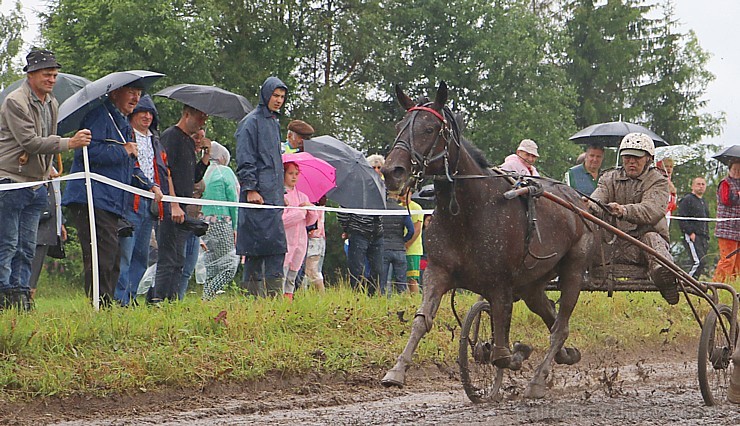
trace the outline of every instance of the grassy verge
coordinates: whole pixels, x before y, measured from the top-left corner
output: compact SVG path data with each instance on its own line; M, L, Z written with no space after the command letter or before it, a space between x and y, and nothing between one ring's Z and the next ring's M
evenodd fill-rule
M40 396L79 394L104 395L114 392L144 391L162 386L196 386L219 380L258 380L273 372L288 374L355 372L374 366L390 367L405 344L412 319L421 300L420 296L399 295L389 298L368 298L341 287L320 295L309 291L297 294L293 304L281 300L249 300L233 289L212 302L202 303L198 295L190 295L184 302L166 305L161 310L144 307L94 312L80 290L63 283L43 282L37 298L37 309L28 315L10 311L0 313L0 401L23 400ZM697 338L700 331L687 304L683 300L678 306L667 306L657 293L617 293L612 299L601 293L584 293L572 319L570 343L584 351L607 346L629 348ZM415 362L437 361L455 364L459 331L446 296L431 332L423 339L415 356ZM540 350L547 346L547 333L541 321L521 303L516 303L511 338L530 343ZM456 298L458 312L463 315L476 300L476 296L460 293ZM226 311L226 321L215 320L220 311ZM707 309L706 304L698 304L702 313Z

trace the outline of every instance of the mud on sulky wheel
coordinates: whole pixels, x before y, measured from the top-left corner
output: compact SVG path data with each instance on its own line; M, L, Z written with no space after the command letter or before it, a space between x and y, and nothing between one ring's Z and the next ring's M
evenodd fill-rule
M699 344L698 363L698 373L700 388L706 406L720 405L727 400L727 394L733 369L731 358L737 339L737 330L734 336L730 334L733 321L731 308L725 304L717 306L720 316L721 322L714 310L709 311L703 325ZM721 323L723 323L728 335L730 335L731 341L727 341L727 336L723 330Z
M490 359L493 346L493 322L490 312L490 304L485 301L476 302L468 313L463 323L460 340L458 361L461 373L461 380L465 391L470 400L475 403L492 402L497 401L501 398L499 392L503 378L503 370L493 365Z

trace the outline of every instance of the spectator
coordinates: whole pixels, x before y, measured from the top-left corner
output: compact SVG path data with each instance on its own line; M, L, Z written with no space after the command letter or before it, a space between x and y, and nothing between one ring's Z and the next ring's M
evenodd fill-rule
M583 162L569 169L565 176L565 183L583 194L590 196L596 188L600 171L604 156L604 148L599 145L589 145L586 150Z
M53 154L88 145L91 139L89 130L80 130L71 138L62 138L56 135L57 129L58 103L52 93L60 65L50 50L33 50L26 57L27 63L23 70L26 74L26 81L17 89L8 95L0 108L0 184L7 184L47 180L51 172ZM0 214L4 223L0 230L0 310L11 307L27 311L31 309L30 286L31 266L36 247L37 231L40 215L47 205L47 185L1 191Z
M717 191L717 218L726 220L717 222L715 229L715 235L718 239L720 255L713 279L714 282L734 282L740 275L740 231L740 207L740 157L730 161L728 176L720 181Z
M324 292L325 287L322 269L326 247L325 222L325 211L317 211L318 217L315 228L308 226L308 244L305 265L305 271L309 286L313 287L320 292ZM315 204L319 206L324 206L326 202L326 196L324 196Z
M284 206L283 166L280 151L280 128L278 120L279 111L285 101L287 86L276 77L268 77L261 87L259 105L239 122L235 136L237 143L237 175L241 189L240 202ZM239 222L237 230L237 253L246 256L243 278L243 283L249 294L262 297L282 295L283 267L287 246L281 209L248 209L240 208L239 213Z
M383 255L383 263L381 277L381 294L391 295L395 289L399 292L404 292L407 287L407 259L405 243L409 241L414 235L414 227L410 215L388 215L382 216L383 230L383 242L384 246ZM386 202L387 209L392 210L406 210L400 204L400 198L397 193L389 193ZM392 282L388 282L389 273L391 273Z
M303 141L306 139L310 139L314 132L314 128L304 121L300 120L293 120L288 125L287 140L281 144L281 153L295 153L303 151Z
M665 158L662 160L657 162L656 166L664 175L668 180L669 186L669 190L670 194L666 210L667 220L668 225L670 225L670 217L673 212L677 209L677 190L675 186L672 181L672 174L674 167L674 163L673 159L669 158Z
M82 120L81 127L90 129L93 138L88 152L91 171L115 180L152 191L155 195L156 203L162 199L162 193L159 187L145 176L137 164L138 147L133 140L133 132L127 118L131 114L138 103L143 89L138 80L125 86L111 91L103 104L90 111ZM122 221L128 196L125 191L93 180L92 185L98 253L98 265L100 300L104 307L110 306L113 302L120 271L121 252L119 242L119 233L132 232L131 225ZM92 255L90 225L85 184L82 179L68 182L63 198L63 205L68 206L73 215L82 249L85 272L85 286L88 296L92 298ZM84 169L82 152L77 151L70 172L80 172Z
M651 167L655 149L653 141L648 135L641 133L630 133L624 137L620 145L619 155L622 159L623 166L606 172L600 177L598 187L590 197L607 205L612 216L616 217L618 228L629 235L640 240L665 258L671 260L668 244L669 238L665 215L665 209L668 199L668 181L657 169ZM653 256L646 255L644 251L627 241L618 239L615 245L604 245L611 252L606 255L615 263L647 265L649 274L653 282L669 304L678 304L679 297L676 280L672 272L657 262ZM604 211L594 203L590 202L589 207L595 215L604 217Z
M187 231L188 236L186 241L182 274L180 282L178 286L178 299L182 300L186 295L190 279L195 270L201 250L205 246L201 239L191 231ZM204 156L204 141L208 140L212 146L212 142L206 136L205 129L201 128L191 136L195 143L195 150L196 158ZM187 217L199 219L202 219L202 206L198 204L187 204L186 210ZM200 199L206 188L205 182L201 179L195 183L192 198L196 199Z
M239 259L235 252L236 234L236 229L238 221L238 207L205 205L202 209L205 221L209 223L209 228L203 239L206 246L205 258L206 276L202 296L203 300L210 300L223 289L225 285L232 281L238 267ZM214 141L211 144L211 163L206 172L203 180L206 188L202 198L207 200L236 202L238 198L238 185L236 176L229 166L230 154L227 148Z
M201 181L210 161L210 140L203 139L203 157L198 161L195 152L195 142L192 136L202 128L208 118L207 114L188 105L184 105L179 122L163 132L160 139L167 153L168 163L173 187L170 192L178 197L193 198L195 181ZM178 203L174 202L170 204L171 211L170 215L165 216L160 224L158 239L158 262L154 287L148 293L147 302L155 306L166 299L173 302L177 297L182 278L185 259L185 246L190 232L177 225L184 223L187 214Z
M534 165L539 157L537 144L532 139L523 139L520 143L515 153L506 157L504 162L500 167L502 170L515 173L526 176L540 176Z
M683 235L682 242L692 262L692 266L689 272L689 274L698 279L704 271L705 267L705 257L708 251L709 235L708 223L705 221L698 221L682 219L679 222L679 226ZM692 181L691 188L692 192L685 195L678 204L678 216L682 217L705 218L709 218L709 212L706 202L703 198L706 188L706 180L702 177L695 177Z
M308 239L306 227L315 223L319 219L316 211L285 208L282 214L287 243L287 253L285 257L283 270L285 277L283 292L285 297L292 300L295 289L295 281L298 273L305 259ZM308 196L295 187L299 178L300 170L297 164L292 162L286 162L284 166L285 205L296 207L311 206Z
M374 154L367 157L367 160L370 165L375 171L377 173L383 178L383 176L381 170L385 160L383 156L379 154Z
M408 288L410 293L419 293L420 267L420 262L423 254L422 235L422 230L424 218L424 214L420 212L422 208L419 204L411 200L411 192L408 188L401 199L404 206L410 211L416 211L419 213L412 213L411 217L413 224L413 235L405 242L407 266L407 276Z
M360 215L349 213L337 213L337 218L343 230L343 239L348 238L348 264L350 275L350 284L353 289L357 290L365 288L369 296L379 292L379 277L382 272L383 246L383 229L381 216ZM366 269L369 274L366 278Z
M120 273L115 292L115 298L122 306L126 306L130 303L135 303L139 284L148 266L150 246L150 237L155 224L165 213L165 203L159 201L156 206L157 218L152 215L152 200L133 194L127 193L124 211L124 217L135 227L131 237L121 238L119 242L121 252L120 265ZM144 175L151 181L159 185L164 195L169 193L169 173L167 168L166 155L160 142L157 130L158 124L158 117L156 108L152 99L149 95L143 95L129 117L129 121L133 130L133 139L136 143L138 154L138 165Z

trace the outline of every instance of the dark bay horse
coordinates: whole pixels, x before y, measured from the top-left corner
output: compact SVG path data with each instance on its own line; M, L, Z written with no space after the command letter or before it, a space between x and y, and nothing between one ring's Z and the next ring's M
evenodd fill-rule
M580 353L574 348L563 348L569 333L569 319L577 302L595 244L595 236L587 224L570 211L546 199L538 200L536 206L536 233L527 217L527 201L522 199L505 200L504 193L513 186L503 173L491 169L480 151L460 136L455 120L446 104L448 93L446 84L441 82L434 101L417 105L397 86L395 95L407 114L398 125L396 141L382 169L387 187L393 191L423 177L433 178L437 204L431 225L424 233L428 265L424 275L423 303L415 315L409 340L393 368L381 379L384 386L403 386L413 353L424 334L430 330L443 295L452 289L463 288L479 294L490 303L494 345L490 360L499 368L519 369L532 349L525 345L515 345L513 352L510 347L509 332L514 300L523 300L531 311L540 316L551 333L549 350L536 371L525 393L525 397L540 398L545 394L545 381L553 362L572 364L580 360ZM543 189L571 202L579 203L577 193L563 184L542 180ZM558 311L545 292L547 282L558 276L561 292Z

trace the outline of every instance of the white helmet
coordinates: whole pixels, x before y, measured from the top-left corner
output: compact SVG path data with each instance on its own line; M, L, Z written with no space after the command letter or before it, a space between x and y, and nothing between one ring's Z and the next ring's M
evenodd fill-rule
M619 155L630 155L638 157L642 157L646 153L653 157L655 153L655 148L654 143L651 137L643 133L628 133L622 140L619 149Z

